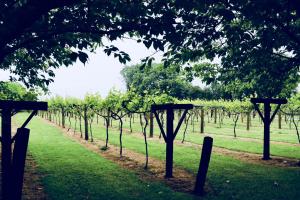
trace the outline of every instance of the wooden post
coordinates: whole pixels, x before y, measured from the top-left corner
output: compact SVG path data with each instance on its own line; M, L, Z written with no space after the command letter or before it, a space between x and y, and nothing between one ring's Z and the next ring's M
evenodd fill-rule
M22 192L23 182L25 163L27 150L29 138L29 129L23 128L19 128L16 135L13 153L13 162L12 167L14 186L14 191L12 194L12 199L17 200L21 200L22 198Z
M269 160L270 158L270 122L271 124L270 118L270 114L271 110L270 103L264 103L264 143L263 156L263 160Z
M208 169L210 160L213 143L213 138L207 136L204 138L201 156L201 158L198 170L194 192L195 194L200 195L204 193L204 187Z
M172 171L173 167L173 143L176 136L178 132L180 127L184 120L188 111L189 110L193 108L193 104L164 104L160 105L153 105L151 106L151 110L154 114L158 124L161 131L161 133L166 143L166 171L165 178L169 178L173 177ZM185 110L183 114L179 120L177 125L175 131L174 130L173 121L174 123L174 109L183 109ZM162 124L162 120L159 117L157 110L166 110L167 112L167 121L166 131L165 133L164 128Z
M1 152L2 156L1 160L2 170L2 178L1 182L2 188L2 200L16 200L15 196L16 190L16 185L19 184L15 182L15 178L16 173L13 173L12 156L12 149L11 147L13 139L11 136L11 118L12 110L34 110L34 111L25 122L22 126L23 129L28 124L31 119L37 112L37 110L47 110L48 107L46 102L40 102L22 101L0 100L0 107L2 120L1 121L1 144L2 142L1 148L2 148ZM16 152L19 147L16 147Z
M154 120L153 112L150 112L150 126L149 137L152 138L154 134L154 122L153 118Z
M88 128L88 124L87 111L87 106L84 106L84 121L85 135L85 140L89 140Z
M61 123L63 128L65 128L65 111L63 106L61 109L61 117L62 123Z
M2 164L1 162L2 168L2 199L11 199L10 196L13 192L12 187L12 179L11 174L12 176L11 160L11 156L12 152L11 147L11 109L9 109L3 108L1 113L2 121L1 120L2 128L2 151L1 149L2 157Z
M253 104L255 109L258 113L260 117L264 124L264 143L263 156L263 160L269 160L270 158L270 125L279 109L280 109L281 104L286 104L288 100L284 99L273 99L269 98L265 99L261 98L252 98L251 101ZM261 112L257 104L259 103L263 103L264 105L264 116ZM270 104L277 104L277 106L271 117L271 108Z
M247 128L248 132L250 129L250 125L251 121L250 122L251 118L250 113L249 111L247 114Z
M282 127L282 116L280 110L278 113L278 128L281 129Z
M201 108L201 113L200 120L201 118L200 125L200 132L203 133L204 133L204 110L205 109Z
M217 108L214 108L214 122L216 125L217 121Z
M174 114L173 109L169 108L167 110L167 118L166 137L167 141L166 142L166 173L165 177L168 178L169 178L173 177L172 173L173 165L173 126Z

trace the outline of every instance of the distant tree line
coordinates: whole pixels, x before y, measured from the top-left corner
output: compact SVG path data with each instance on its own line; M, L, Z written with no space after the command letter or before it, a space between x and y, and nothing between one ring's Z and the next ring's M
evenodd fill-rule
M185 70L181 70L179 66L174 65L166 67L162 64L154 64L150 67L146 67L141 64L136 64L138 65L125 66L121 72L122 75L125 81L126 87L128 91L133 90L140 96L144 96L148 94L152 95L165 94L180 100L185 99L193 100L197 99L212 100L221 100L219 99L228 100L242 100L250 96L254 97L258 93L263 94L263 92L256 83L251 84L239 83L239 82L227 84L223 84L218 81L205 76L206 75L200 74L205 70L198 70L197 68L203 67L211 64L196 64L191 72ZM282 89L277 95L281 97L288 98L292 94L296 92L296 82L285 83L283 91ZM191 82L195 77L201 77L206 86L201 87L193 85ZM264 87L266 93L274 88L270 83L269 88Z

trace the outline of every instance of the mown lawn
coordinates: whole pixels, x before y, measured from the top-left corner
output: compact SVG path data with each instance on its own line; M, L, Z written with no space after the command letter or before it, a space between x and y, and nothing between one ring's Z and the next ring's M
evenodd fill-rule
M133 173L121 169L112 163L89 151L77 144L62 136L59 130L46 124L40 119L34 119L30 126L32 130L30 141L30 150L39 165L40 171L46 175L44 181L48 194L56 199L82 199L86 195L95 196L99 193L99 198L104 196L108 199L112 199L120 197L127 199L143 198L141 199L178 198L192 198L188 195L172 192L166 187L161 184L155 183L151 183L152 187L147 190L146 183L141 182ZM205 196L204 199L297 199L300 195L300 169L286 169L275 167L246 163L230 157L221 155L213 154L208 175L208 181L214 191ZM198 167L200 151L190 147L175 146L174 159L175 164L195 173ZM144 144L142 139L129 134L124 134L124 147L144 154ZM150 140L149 145L150 156L163 160L165 157L165 149L164 145ZM104 139L105 135L105 129L100 125L95 124L93 130L94 136L99 139ZM118 131L114 131L110 130L110 145L119 145ZM17 120L21 121L25 120L25 114L17 116ZM163 194L168 193L169 196L156 192L163 190ZM144 195L141 196L140 189ZM121 178L115 178L121 176Z
M39 119L33 119L29 126L31 130L29 150L38 165L38 171L43 175L42 182L45 187L46 193L53 200L78 199L192 199L191 195L175 192L171 190L163 184L154 182L148 183L140 180L133 172L127 171L110 161L105 159L98 155L86 149L77 143L67 138L61 134L60 130L52 126L48 126ZM25 120L26 114L21 114L14 119L20 124Z
M262 154L263 150L263 146L262 139L256 140L245 140L245 135L240 138L239 134L237 138L232 137L229 133L231 130L225 128L218 128L220 132L224 130L224 134L208 132L214 139L214 144L216 147L220 147L236 151L254 153L258 154ZM291 143L287 142L286 144L274 144L272 143L270 147L271 155L293 158L300 158L300 144ZM185 142L186 141L197 144L202 144L203 138L205 135L198 132L192 132L192 130L187 130ZM97 137L100 128L104 133L103 129L104 127L102 118L99 118L97 125L96 119L93 120L92 129L96 137ZM280 141L280 137L284 137L287 139L282 141L288 141L294 139L295 134L290 131L289 133L280 135L278 132L271 134L271 138L277 137L275 141ZM139 123L139 119L136 118L134 123L132 125L133 132L141 133L141 127ZM183 124L176 138L177 140L181 140L183 136L185 125ZM259 130L251 130L248 134L258 135L262 135L263 128L260 127ZM127 118L124 122L124 129L129 130L129 122ZM160 132L155 122L154 135L159 135ZM112 124L116 129L118 126L118 121L114 120ZM215 129L216 124L209 124L208 129ZM74 128L75 120L71 118L71 127ZM79 131L79 120L77 120L77 131ZM66 117L66 126L69 126L69 121ZM149 136L149 127L146 132ZM82 129L84 132L83 121L82 123ZM228 123L226 127L230 126ZM103 138L105 136L102 134Z

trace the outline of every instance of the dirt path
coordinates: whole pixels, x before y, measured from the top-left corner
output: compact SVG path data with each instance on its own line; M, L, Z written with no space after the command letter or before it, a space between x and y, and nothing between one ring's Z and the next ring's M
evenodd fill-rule
M25 200L44 200L48 199L43 186L41 182L42 175L38 172L36 163L30 154L27 154L25 171L24 176L23 194L22 199Z
M123 148L123 155L124 156L120 157L119 152L120 148L113 145L109 145L109 147L106 151L101 150L101 147L105 146L105 142L101 140L94 140L93 142L87 141L80 137L80 132L73 133L73 130L68 132L67 128L63 128L49 121L44 119L46 123L56 127L62 131L66 136L73 140L74 140L86 148L100 155L105 158L114 162L126 169L133 171L143 180L150 181L158 181L164 183L176 191L190 193L193 191L196 177L196 175L181 168L174 166L173 169L173 174L174 178L164 179L165 171L165 162L153 158L149 158L149 163L147 171L144 169L145 163L145 155ZM205 185L205 191L213 191L209 185Z

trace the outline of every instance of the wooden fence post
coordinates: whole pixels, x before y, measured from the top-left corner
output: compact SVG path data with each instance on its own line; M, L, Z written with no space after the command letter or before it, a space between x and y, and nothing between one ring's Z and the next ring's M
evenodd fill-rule
M11 146L11 111L12 110L3 108L1 113L2 121L1 119L2 125L2 142L1 140L2 146L1 144L2 149L1 151L2 157L2 161L1 163L2 167L2 199L11 199L10 195L12 192L12 181L11 176L12 172L11 167L11 157L12 153Z
M278 128L281 129L282 127L282 118L281 111L279 111L278 114Z
M284 99L277 99L265 98L267 99L259 98L251 98L251 102L253 103L255 109L258 113L260 117L264 124L264 143L263 148L264 146L263 153L263 160L269 160L270 158L270 125L273 120L274 119L277 112L279 111L281 104L286 104L288 100ZM263 103L264 105L264 115L263 115L258 106L258 103ZM277 106L271 117L271 108L270 104L277 104Z
M173 109L169 108L167 110L167 119L166 136L166 140L167 138L166 145L166 173L165 177L168 178L173 177L172 170L173 172L173 126L174 114Z
M65 110L62 106L61 111L61 123L63 128L65 128L65 117L66 113L65 115Z
M153 105L151 106L151 110L154 114L158 124L161 131L161 133L166 143L166 171L165 178L169 178L173 177L172 173L173 165L173 143L176 136L182 123L184 120L188 111L188 110L193 109L193 105L191 104L164 104L160 105ZM174 119L174 110L177 109L183 109L185 110L183 114L179 120L175 130L174 129L174 123L173 125ZM166 124L167 122L166 133L162 124L162 120L159 117L157 110L165 110L167 111L167 115L166 117L167 119Z
M200 120L201 118L200 125L200 132L203 133L204 133L204 110L205 109L201 108L201 113Z
M204 187L208 169L210 160L213 143L213 138L207 136L204 138L201 156L201 158L198 170L194 192L195 194L200 195L204 194Z
M84 110L84 121L85 135L85 140L88 140L89 139L88 128L88 123L87 112L87 108L85 105Z
M23 182L25 163L27 150L30 130L25 128L19 128L16 135L13 153L12 172L13 176L14 188L13 186L14 191L12 194L12 199L17 200L21 200L22 198L22 192Z
M250 112L247 112L247 131L251 130L250 129L251 119Z
M154 133L154 117L153 112L150 112L150 128L149 137L153 137Z

